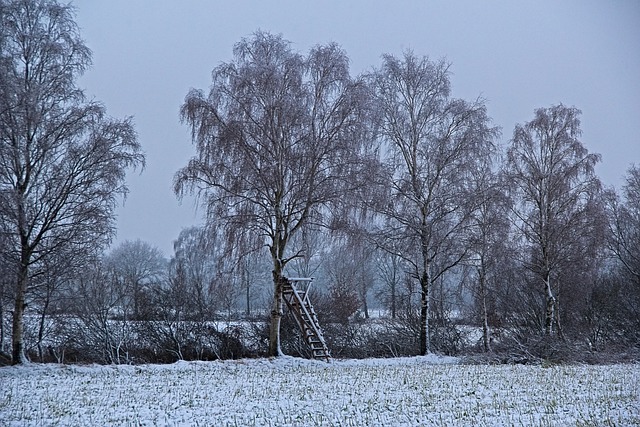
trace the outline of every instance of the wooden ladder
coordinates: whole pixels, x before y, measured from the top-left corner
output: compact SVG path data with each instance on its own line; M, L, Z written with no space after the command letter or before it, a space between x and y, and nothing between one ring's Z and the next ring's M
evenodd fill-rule
M288 278L284 280L283 293L283 297L288 307L293 314L296 321L302 333L303 338L311 350L312 357L316 359L323 359L328 362L331 358L330 353L323 336L316 313L309 299L309 291L312 278Z

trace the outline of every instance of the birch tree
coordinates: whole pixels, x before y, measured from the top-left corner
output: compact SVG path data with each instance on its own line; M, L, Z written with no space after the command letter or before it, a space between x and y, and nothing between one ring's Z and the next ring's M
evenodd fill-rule
M380 179L377 193L384 195L375 209L386 219L382 227L377 230L380 246L404 259L411 267L421 289L420 328L420 354L431 353L429 323L432 285L466 258L466 250L460 237L467 227L469 216L474 208L473 195L466 184L471 170L475 168L478 160L492 151L497 130L491 126L483 100L470 102L450 97L449 63L442 61L432 61L407 51L401 59L388 55L383 56L383 64L371 78L380 113L380 133L385 174Z
M103 261L105 267L114 280L120 282L131 302L132 312L126 314L134 320L144 320L146 307L149 303L150 296L153 290L161 287L166 280L167 276L168 263L161 251L148 243L138 239L134 241L124 241L110 251Z
M128 291L117 277L103 267L102 261L100 260L83 271L76 279L74 293L74 307L70 323L72 327L69 339L72 345L83 350L81 357L110 364L131 363L131 351L136 342L135 327L129 316L132 311L131 302ZM78 329L73 328L76 319Z
M214 319L215 313L218 307L212 291L214 280L219 269L215 259L216 251L211 249L216 242L211 242L204 229L197 227L191 227L182 230L174 243L174 253L169 266L172 287L176 287L189 295L187 318L191 320L198 320L202 321Z
M324 223L327 207L340 201L350 185L353 165L361 146L360 134L365 124L363 105L366 92L361 82L350 77L347 55L335 44L314 47L306 57L292 50L289 42L280 36L258 32L234 45L232 62L221 64L212 71L213 81L208 94L200 90L190 90L181 109L181 119L190 126L197 153L175 176L175 191L179 195L189 192L196 192L205 203L210 220L221 222L231 240L238 239L241 234L252 236L256 247L266 246L270 255L274 288L269 341L269 356L280 355L280 323L283 312L283 297L284 271L289 262L302 254L300 248L291 246L293 237L309 222Z
M625 177L625 183L622 189L622 201L616 194L610 193L608 197L608 206L610 222L610 247L640 290L640 167L633 165L628 170Z
M536 110L534 119L524 124L516 126L507 155L506 176L514 203L512 210L516 229L525 246L521 262L530 271L544 293L544 335L549 336L555 334L562 335L557 294L561 288L560 278L563 272L580 259L591 259L583 253L589 246L585 243L594 233L597 217L591 214L600 199L601 184L593 169L600 160L600 155L590 153L580 140L581 132L578 108L561 105Z
M24 363L23 320L32 267L60 249L72 252L106 244L114 233L114 210L119 196L126 193L125 176L127 168L143 164L144 160L130 119L117 120L107 117L103 106L96 102L87 102L82 91L76 85L76 79L91 64L91 53L80 37L72 8L52 0L1 0L0 5L0 222L8 234L10 255L16 266L12 339L13 363Z
M468 239L470 254L469 264L473 272L471 282L471 288L476 300L480 312L482 324L482 343L485 351L491 351L491 336L490 321L491 307L495 308L497 297L496 292L501 276L506 275L507 263L503 260L509 257L508 244L510 236L509 218L507 214L509 206L504 186L500 184L498 175L493 170L490 164L479 167L474 173L474 183L477 193L480 197L477 209L471 214L470 227Z
M13 298L10 294L14 287L15 271L15 265L12 265L13 260L9 255L8 237L9 233L8 229L3 228L9 224L0 223L0 357L9 356L9 351L5 344L5 338L8 332L8 326L5 320L5 315L10 312L9 305Z
M602 335L611 337L613 342L620 341L637 344L640 340L640 166L634 165L627 170L624 184L619 195L612 191L607 192L607 201L609 232L609 248L617 261L616 268L612 269L612 278L607 280L604 285L594 293L593 297L596 307L601 308L603 312L601 316L607 326L603 328Z
M377 264L376 269L380 278L381 286L376 292L376 296L378 300L385 308L388 312L391 319L395 320L398 314L399 308L402 306L400 284L403 277L402 263L401 259L397 256L385 251L378 251L376 260Z

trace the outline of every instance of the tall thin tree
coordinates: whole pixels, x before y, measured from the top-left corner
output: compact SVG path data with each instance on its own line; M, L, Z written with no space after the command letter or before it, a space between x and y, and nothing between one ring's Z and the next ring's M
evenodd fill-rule
M557 294L561 287L560 279L561 272L578 258L591 258L579 255L589 247L585 243L586 238L600 234L595 232L597 216L592 215L594 207L600 200L601 183L595 173L594 167L600 160L600 155L589 152L579 139L581 134L579 115L581 110L561 104L536 110L534 119L522 125L517 125L507 154L506 177L514 203L512 211L516 228L526 248L521 261L531 273L544 292L545 306L543 331L547 337L555 333L562 335Z
M431 353L429 324L432 285L462 261L467 254L460 238L468 224L469 217L475 206L474 197L467 182L479 159L491 153L497 130L492 127L483 100L468 102L450 97L449 63L442 61L435 62L407 51L401 59L385 54L382 65L371 78L380 112L380 133L383 146L381 150L385 166L377 194L384 195L374 207L386 220L378 230L380 246L401 257L410 265L421 289L420 329L420 354Z
M102 104L86 101L82 90L77 87L76 79L91 64L91 53L80 37L72 7L53 0L1 0L0 5L0 224L9 234L9 251L17 266L12 338L13 364L25 361L23 338L23 319L29 285L31 267L62 248L71 252L101 245L109 241L114 231L114 212L118 196L126 193L125 176L127 168L142 165L144 160L130 119L116 120L107 117Z
M625 183L622 189L622 200L613 192L608 192L608 207L610 222L610 240L609 244L613 252L636 283L640 291L640 166L633 165L628 170L625 176Z
M508 247L510 227L509 218L506 214L509 210L509 202L504 186L500 181L500 177L493 169L492 164L487 164L474 171L474 186L480 198L477 208L472 215L467 240L471 254L468 264L471 268L470 289L476 300L482 324L482 339L484 351L491 351L491 342L490 315L497 302L496 290L501 277L506 275L507 263L503 261L508 257L509 251Z

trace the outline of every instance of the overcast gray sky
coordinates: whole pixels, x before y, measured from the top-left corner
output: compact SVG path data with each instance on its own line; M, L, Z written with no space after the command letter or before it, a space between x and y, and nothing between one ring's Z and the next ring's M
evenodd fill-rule
M130 193L124 205L118 209L118 235L115 243L139 238L161 249L169 257L172 253L172 244L182 228L202 222L191 200L180 204L172 192L172 176L195 154L187 127L179 123L178 111L189 88L209 89L212 68L231 59L233 44L259 29L281 34L303 53L314 45L335 41L350 55L353 75L379 65L382 53L401 55L406 48L435 59L446 57L452 64L452 95L466 99L487 98L490 117L503 129L502 143L509 141L515 125L532 119L534 109L562 103L582 109L583 142L589 150L604 155L598 171L605 184L620 187L622 174L633 163L640 164L640 0L435 1L295 0L286 1L128 0L76 0L77 18L84 39L93 52L93 67L79 80L88 95L104 103L113 117L133 116L140 141L147 156L147 169L141 174L129 174Z

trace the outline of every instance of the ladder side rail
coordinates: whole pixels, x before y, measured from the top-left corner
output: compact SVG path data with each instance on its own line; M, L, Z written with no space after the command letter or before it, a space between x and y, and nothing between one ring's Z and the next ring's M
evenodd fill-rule
M306 326L310 327L313 326L313 319L309 317L308 320L309 321L305 320L304 315L309 313L302 313L300 309L304 309L304 304L301 303L300 297L295 288L296 287L292 287L292 293L293 297L297 302L297 307L292 299L291 301L285 297L285 301L294 316L293 316L300 330L304 331ZM318 332L313 328L312 328L314 333Z
M294 316L293 316L300 330L300 331L304 331L306 322L304 322L300 313L296 310L292 310ZM302 339L306 344L310 348L312 357L316 358L315 350L311 347L309 341L309 337L303 334Z
M321 357L329 361L331 356L327 345L323 335L314 309L309 299L309 289L313 278L288 278L288 285L291 290L291 298L285 298L285 301L294 314L296 322L303 333L305 341L312 349L312 354L314 358ZM302 282L306 284L306 290L302 291L303 297L294 283ZM313 349L312 337L317 339L322 347L322 349ZM305 331L308 328L314 335L307 335ZM315 354L319 351L324 354ZM294 299L297 304L297 306L294 305Z
M297 295L296 289L292 284L290 285L292 296L294 298L284 298L285 302L289 309L293 312L296 322L302 331L304 320L300 312L299 311L299 307L294 306L294 299L298 301L298 306L301 306L300 301L299 295Z
M296 307L288 303L288 305L293 315L295 321L299 329L303 334L302 336L305 342L310 346L310 342L311 336L306 334L305 331L307 329L312 329L314 334L316 333L316 330L312 328L312 321L306 321L304 318L303 313L300 312L299 307Z
M299 328L303 333L303 339L309 347L313 358L322 358L326 360L330 360L330 354L325 341L322 335L318 335L318 331L314 326L313 320L309 321L305 321L302 313L295 307L289 305L290 308L294 316L293 316ZM317 338L321 348L314 348L312 341L313 338ZM307 335L303 332L307 329L311 329L315 335ZM321 352L321 354L317 354L317 352Z
M303 291L304 292L304 296L303 300L305 301L309 301L309 294L312 283L314 279L313 277L306 278L300 277L293 277L295 278L290 278L288 279L290 283L292 288L297 289L297 287L293 285L298 283L305 285L306 285Z
M311 289L311 285L313 278L308 279L300 278L296 278L288 280L291 282L291 289L293 289L293 292L298 295L301 302L305 302L312 303L309 299L309 292ZM301 282L307 285L303 291L304 296L300 296L300 291L297 286L294 286L293 282Z
M290 310L293 312L294 316L293 316L300 330L304 330L304 320L301 318L300 313L299 313L295 310Z
M307 307L307 304L304 304L295 286L292 286L294 296L299 301L300 307L302 311L309 321L309 323L313 331L320 341L326 346L324 338L318 324L317 320L317 316L312 316Z
M304 297L303 300L308 303L310 304L309 296L312 283L310 280L307 284L306 289L304 293Z

